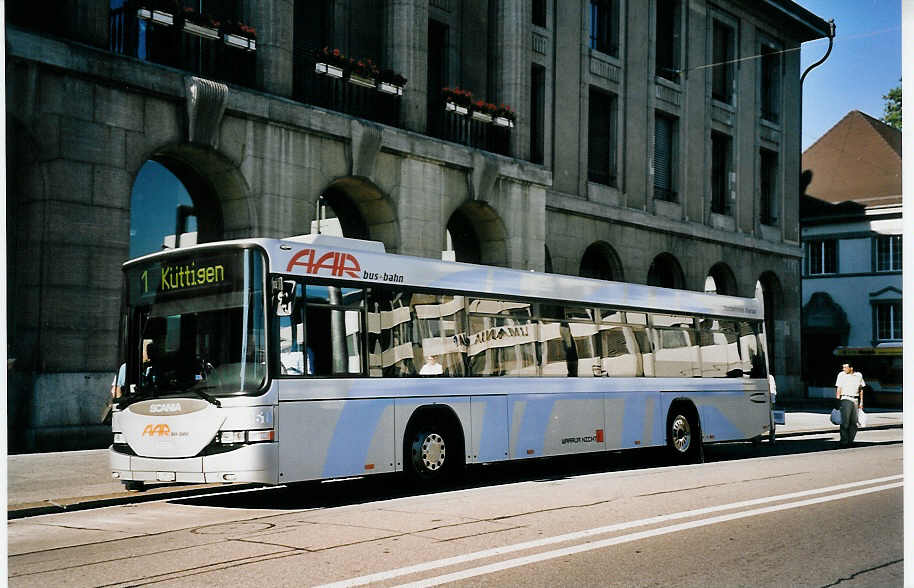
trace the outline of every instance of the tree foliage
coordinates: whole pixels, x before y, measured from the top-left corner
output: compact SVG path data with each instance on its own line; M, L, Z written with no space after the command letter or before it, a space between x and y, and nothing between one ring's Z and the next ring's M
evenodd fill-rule
M891 126L900 130L902 129L902 90L900 84L890 90L886 95L881 96L885 100L884 111L884 115L882 121Z

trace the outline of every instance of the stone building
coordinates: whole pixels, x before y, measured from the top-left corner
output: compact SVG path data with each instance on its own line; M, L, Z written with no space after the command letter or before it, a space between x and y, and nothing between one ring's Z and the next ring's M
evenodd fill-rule
M783 395L799 388L801 254L798 215L800 160L800 43L827 35L827 23L789 0L324 0L294 2L290 0L53 0L43 3L7 2L8 263L10 374L8 418L12 451L104 445L108 432L98 421L117 362L121 286L120 267L142 237L160 243L194 231L199 242L246 236L283 236L309 232L320 195L348 236L381 240L389 251L436 258L449 249L457 260L698 290L711 283L718 292L753 297L759 282L767 299L770 356ZM167 172L172 182L146 186L147 172ZM471 92L473 113L460 113Z

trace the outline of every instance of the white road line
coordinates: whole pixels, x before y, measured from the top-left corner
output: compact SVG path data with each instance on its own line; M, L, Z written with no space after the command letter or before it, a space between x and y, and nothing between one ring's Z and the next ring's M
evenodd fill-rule
M379 582L416 573L424 572L487 558L565 542L584 539L597 535L718 512L804 497L829 492L834 492L903 479L902 474L785 494L731 503L621 523L485 550L362 576L324 585L318 588L337 588L366 585L373 582Z
M889 484L805 500L723 515L630 534L599 541L541 553L496 563L401 585L400 588L410 588L429 587L536 563L634 541L754 516L816 504L902 487L903 481Z

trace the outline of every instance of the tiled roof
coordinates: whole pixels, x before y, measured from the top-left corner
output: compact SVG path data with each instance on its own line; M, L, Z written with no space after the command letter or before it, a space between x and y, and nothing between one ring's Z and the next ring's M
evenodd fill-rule
M812 179L805 193L815 198L832 203L851 201L866 207L900 204L902 191L901 186L902 167L901 146L901 131L861 112L856 110L849 113L802 154L802 169L812 171Z

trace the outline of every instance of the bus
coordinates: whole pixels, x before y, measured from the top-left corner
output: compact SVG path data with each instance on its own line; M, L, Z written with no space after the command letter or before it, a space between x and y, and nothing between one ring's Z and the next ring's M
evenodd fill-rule
M760 440L773 434L761 300L406 256L386 253L383 243L320 235L282 239L248 239L198 245L149 255L124 263L126 301L122 349L126 368L124 393L115 404L110 461L112 476L134 490L148 483L209 483L240 482L277 484L405 471L421 484L448 480L469 464L663 446L680 462L699 461L704 443Z

